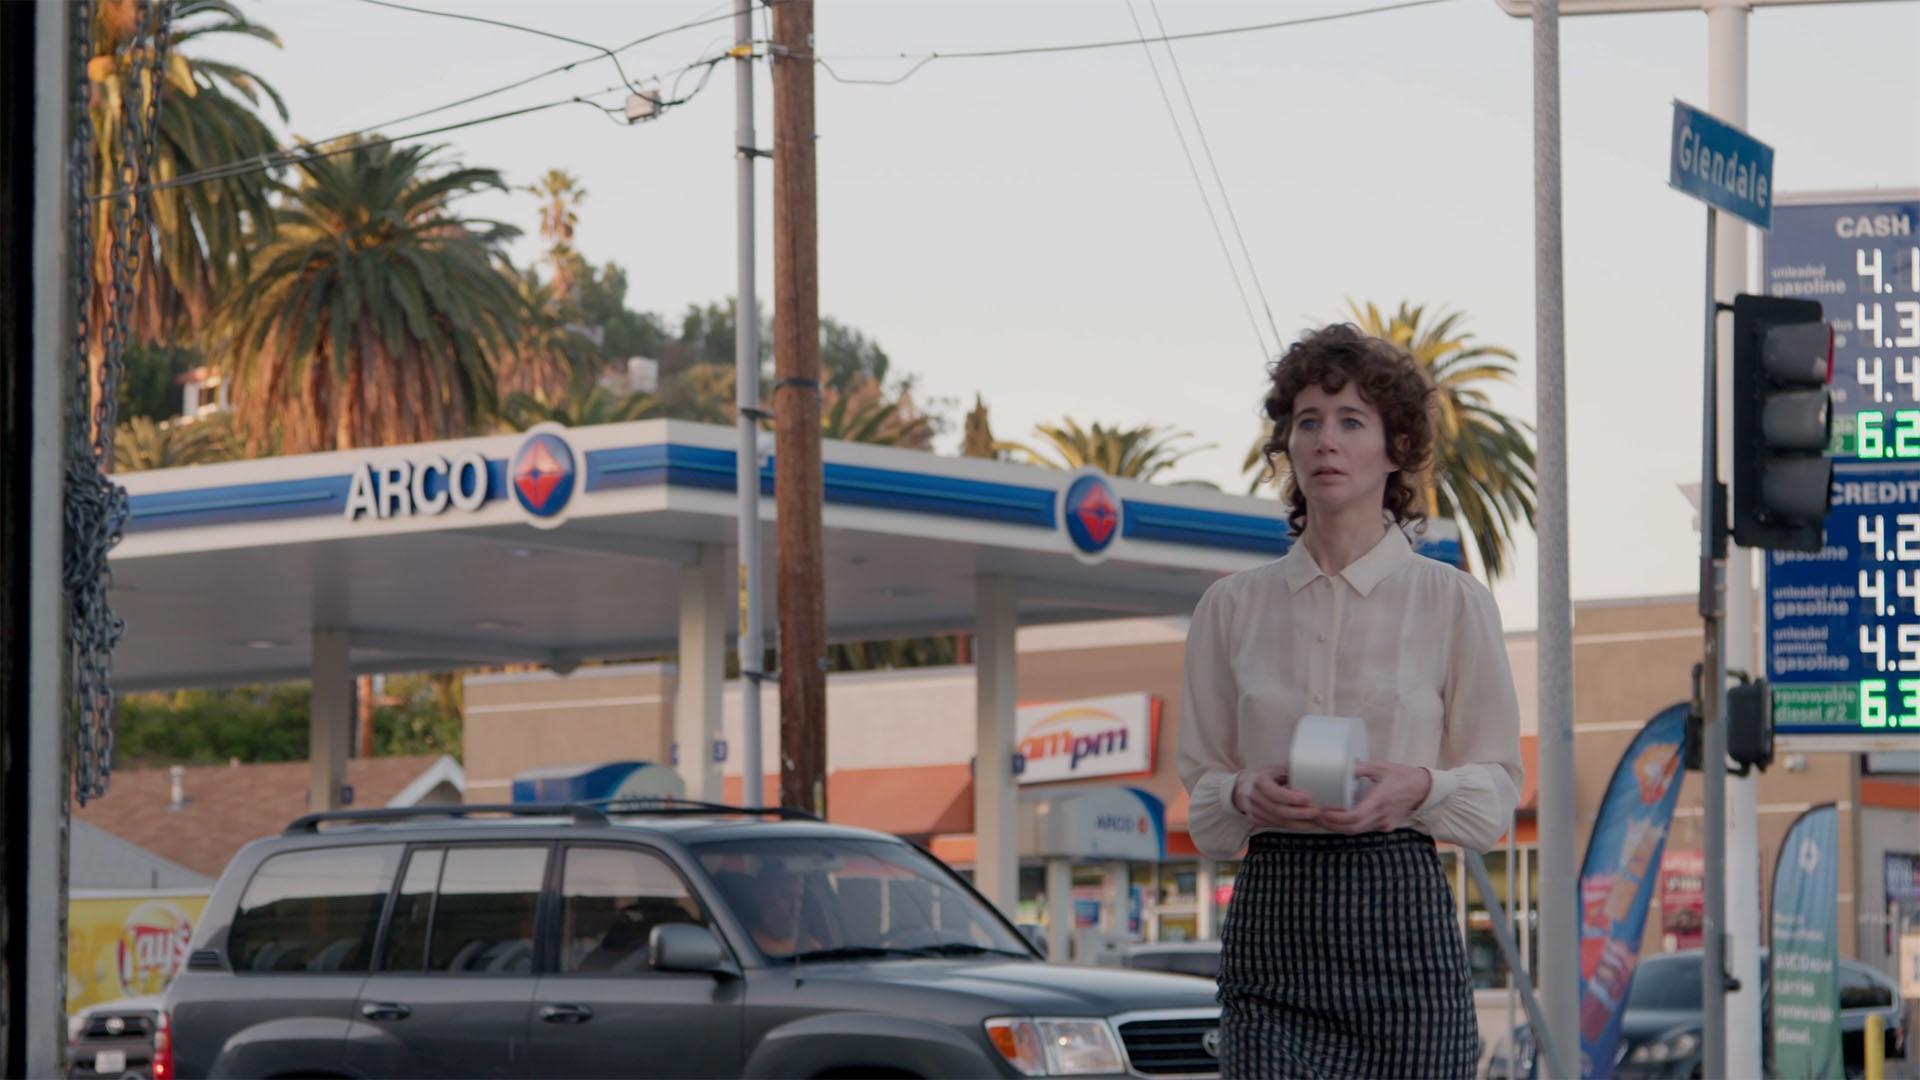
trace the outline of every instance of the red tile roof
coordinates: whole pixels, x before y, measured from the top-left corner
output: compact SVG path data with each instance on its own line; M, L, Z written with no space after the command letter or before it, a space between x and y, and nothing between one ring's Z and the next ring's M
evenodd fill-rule
M171 774L166 767L118 770L113 774L107 794L82 808L75 804L73 816L196 872L218 878L235 852L252 840L281 831L292 820L307 812L309 766L307 761L281 763L186 767L183 783L187 803L177 811L170 809ZM354 789L355 807L383 807L440 759L437 755L352 759L348 764L346 783Z

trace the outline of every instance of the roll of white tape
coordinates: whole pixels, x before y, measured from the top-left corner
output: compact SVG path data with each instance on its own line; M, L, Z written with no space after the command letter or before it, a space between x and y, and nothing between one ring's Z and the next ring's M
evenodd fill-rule
M1316 806L1351 810L1358 796L1353 767L1368 755L1368 741L1364 722L1356 718L1312 715L1302 718L1295 730L1289 758L1289 785L1308 794Z

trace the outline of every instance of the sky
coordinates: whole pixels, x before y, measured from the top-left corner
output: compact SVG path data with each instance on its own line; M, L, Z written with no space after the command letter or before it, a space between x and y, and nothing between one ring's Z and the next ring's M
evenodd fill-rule
M1478 339L1518 353L1518 379L1493 391L1494 405L1528 422L1535 416L1532 27L1485 0L1448 3L1174 44L1173 51L1253 264L1240 270L1259 329L1248 318L1143 47L931 63L891 87L816 80L821 311L869 334L956 422L940 448L957 448L959 415L980 395L999 438L1028 438L1034 424L1058 419L1172 426L1200 447L1175 474L1239 491L1273 344L1344 315L1348 299L1464 310ZM1576 599L1678 594L1694 588L1698 538L1680 485L1699 479L1703 206L1666 187L1672 100L1706 106L1706 17L1697 11L1564 18L1561 49L1571 586ZM589 258L627 268L630 307L667 314L733 294L736 272L733 72L725 64L692 100L631 128L577 103L435 136L451 158L500 169L517 186L562 167L586 187L575 245ZM242 42L199 50L248 65L283 93L292 131L312 140L373 126L392 136L619 86L620 76L590 49L518 31L343 0L240 0L244 12L279 33L284 47ZM1777 193L1920 186L1920 1L1767 6L1751 15L1749 131L1774 146ZM841 78L894 79L928 53L1137 38L1127 0L991 2L818 0L815 47ZM731 5L667 0L421 0L416 6L478 14L608 46L729 10ZM1379 0L1131 0L1145 27L1176 34L1375 6ZM732 24L719 21L656 39L620 56L634 83L725 51ZM1530 532L1495 592L1510 630L1535 626L1537 564ZM516 261L538 259L537 200L525 192L474 197L465 210L522 226ZM759 168L758 276L763 311L771 292L771 166ZM1153 53L1218 214L1213 178L1165 49ZM577 59L574 70L419 121L389 122ZM770 82L761 64L755 88L760 146L771 145Z

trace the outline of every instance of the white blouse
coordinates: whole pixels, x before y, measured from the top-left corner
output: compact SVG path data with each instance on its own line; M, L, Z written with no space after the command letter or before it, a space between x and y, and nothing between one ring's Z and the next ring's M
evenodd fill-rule
M1232 805L1238 772L1286 762L1296 723L1305 715L1346 715L1364 720L1371 758L1426 767L1432 774L1431 792L1407 824L1436 838L1485 852L1510 828L1521 780L1518 707L1497 608L1486 586L1454 567L1415 554L1401 529L1391 526L1377 546L1336 576L1326 575L1302 543L1275 562L1231 575L1208 588L1193 615L1186 646L1178 770L1190 794L1190 833L1199 851L1228 859L1244 847L1254 823Z

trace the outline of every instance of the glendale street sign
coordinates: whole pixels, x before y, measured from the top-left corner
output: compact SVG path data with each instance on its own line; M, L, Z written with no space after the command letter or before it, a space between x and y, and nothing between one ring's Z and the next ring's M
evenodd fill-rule
M1772 227L1772 148L1742 131L1676 99L1674 106L1669 185L1763 229Z

